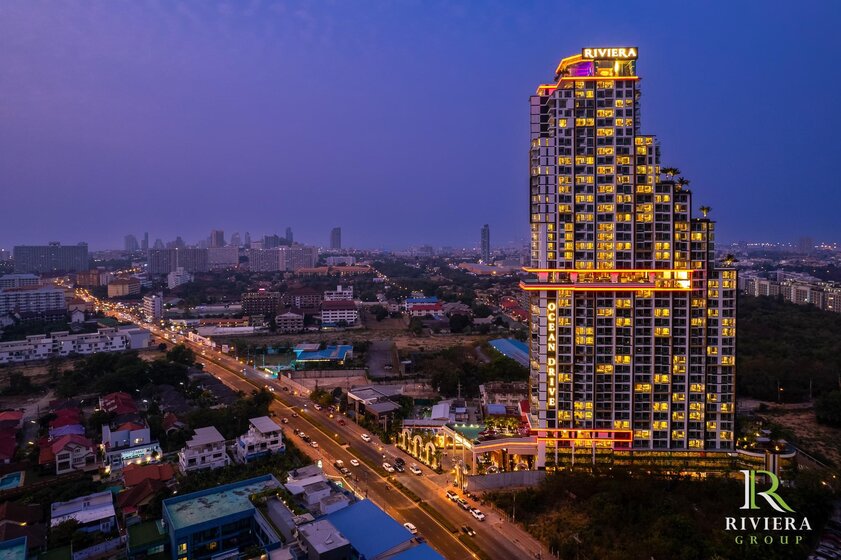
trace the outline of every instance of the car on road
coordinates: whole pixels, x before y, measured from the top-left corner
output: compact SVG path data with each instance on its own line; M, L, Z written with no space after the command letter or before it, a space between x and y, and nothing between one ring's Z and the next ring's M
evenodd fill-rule
M423 475L421 470L417 465L413 463L409 468L410 472L415 475L419 476Z
M470 508L470 511L474 518L478 520L479 521L484 521L485 517L484 513L479 510L475 508Z
M458 498L457 497L456 502L463 510L467 511L471 510L471 507L467 501L462 498Z
M367 434L362 434L360 438L366 442L371 442L372 440L371 436Z
M319 411L322 410L323 407L319 404L315 403L317 404L314 404L314 408Z
M357 467L361 464L360 463L357 459L351 459L350 462L351 465L355 467Z
M316 448L320 447L316 441L311 441L310 443L311 447Z
M399 464L395 464L394 467L394 469L398 472L402 473L405 472L405 469L403 465Z
M396 457L395 460L395 464L403 466L405 465L405 460L401 457Z
M451 490L447 490L446 494L447 498L454 502L458 500L458 496L455 492Z
M341 460L336 460L334 463L334 465L337 469L342 470L340 469L344 468L344 462Z
M282 423L284 424L288 424L289 420L288 418L284 417L281 420Z
M338 421L338 424L342 426L344 426L346 425L346 421L345 420L340 418Z
M416 535L418 532L417 528L411 523L408 522L403 524L404 528L406 528L412 535Z
M463 526L461 529L462 532L469 536L475 536L476 534L475 530L468 526Z
M298 413L294 412L293 412L291 416L294 418L295 418L299 417Z
M382 466L385 471L389 473L394 473L395 471L394 467L389 463L387 462L383 462Z

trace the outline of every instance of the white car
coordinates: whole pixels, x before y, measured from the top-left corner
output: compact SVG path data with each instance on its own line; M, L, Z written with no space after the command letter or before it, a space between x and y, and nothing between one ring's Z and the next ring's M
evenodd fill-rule
M389 463L387 462L383 462L382 466L385 471L389 473L394 473L395 471L394 467Z
M361 437L365 442L371 442L372 440L371 436L367 434L362 434Z
M309 444L314 448L318 448L319 446L317 442L315 441L313 441Z
M476 520L480 521L484 521L485 519L485 515L479 510L475 508L471 508L471 513Z
M361 464L360 463L357 459L352 459L349 461L352 466L357 467Z
M403 525L412 535L416 535L418 532L417 528L411 523L408 522Z
M409 468L410 472L418 476L422 476L422 472L421 470L416 464L412 464Z

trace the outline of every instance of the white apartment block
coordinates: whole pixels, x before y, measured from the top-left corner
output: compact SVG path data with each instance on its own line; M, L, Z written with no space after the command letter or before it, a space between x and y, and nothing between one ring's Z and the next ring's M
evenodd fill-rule
M34 287L40 286L40 278L38 275L26 273L20 273L18 274L7 274L0 276L0 289Z
M65 290L51 286L38 287L34 286L24 286L22 287L0 289L0 315L16 312L32 312L36 313L66 308Z
M640 83L636 71L637 49L587 49L560 62L553 82L540 86L530 100L531 128L530 169L531 278L520 284L530 298L530 422L539 439L538 466L559 467L568 464L575 447L632 453L647 456L660 450L663 457L686 452L725 452L734 450L736 293L736 270L714 262L715 223L704 215L692 216L692 194L682 181L660 167L659 144L653 136L641 134L639 111Z
M184 473L197 470L219 468L229 465L230 459L226 450L225 439L215 427L211 426L196 429L193 437L187 441L186 446L178 453L180 470Z
M81 529L85 531L96 531L107 533L116 527L116 515L112 491L104 491L97 493L83 496L64 502L55 502L51 504L51 515L50 526L55 527L69 520L74 520L78 522Z
M286 451L281 427L269 417L264 416L250 419L247 433L237 438L234 454L234 458L239 462L245 463L270 454Z
M353 292L354 294L353 286L347 286L337 285L336 290L328 290L324 292L323 301L354 301Z
M163 300L161 294L150 294L143 297L142 302L142 307L144 319L148 322L158 321L163 318Z
M133 349L142 349L148 347L150 338L149 331L134 327L125 328L101 328L95 333L71 334L65 331L52 333L52 335L32 335L21 341L0 342L0 364L25 362L37 360L44 360L54 357L64 357L74 354L86 355L101 352L112 352Z
M171 272L167 275L167 286L169 289L173 289L179 286L193 281L194 277L191 273L187 272L183 267L177 267L175 271Z
M350 301L323 301L321 309L321 315L322 325L337 325L343 321L349 326L355 325L358 320L358 311L354 302Z

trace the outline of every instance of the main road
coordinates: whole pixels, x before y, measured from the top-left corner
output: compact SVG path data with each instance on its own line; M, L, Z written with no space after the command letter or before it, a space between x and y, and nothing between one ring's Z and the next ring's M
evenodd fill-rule
M369 444L360 437L366 431L351 421L341 424L337 421L345 416L315 410L309 400L284 390L283 378L275 379L224 354L152 324L140 323L138 318L122 313L116 313L122 319L137 322L152 332L158 341L182 343L191 348L206 371L233 389L245 392L266 387L271 389L274 397L271 410L276 416L286 419L286 436L315 461L320 460L325 473L332 478L339 479L361 497L367 497L401 523L410 522L417 527L420 535L449 560L474 559L480 558L458 538L471 539L487 558L505 560L516 558L550 558L548 552L536 539L506 518L492 511L484 511L486 519L481 523L446 497L446 476L436 475L424 466L422 477L407 473L388 474L380 466L382 462L404 455L408 465L415 460L394 446L382 444L375 435ZM439 515L433 516L390 483L395 479L409 489ZM294 437L294 430L303 431L319 444L317 449ZM335 460L342 460L351 471L350 477L343 477L334 466ZM460 529L467 525L477 533L472 537L466 537ZM457 530L454 534L439 520L438 516ZM359 467L350 466L351 459L359 460ZM473 507L482 507L468 499Z

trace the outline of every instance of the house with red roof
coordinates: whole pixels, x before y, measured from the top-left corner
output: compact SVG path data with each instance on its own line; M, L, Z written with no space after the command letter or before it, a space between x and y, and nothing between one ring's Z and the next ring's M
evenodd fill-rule
M174 481L175 473L175 469L171 463L161 463L157 464L139 465L135 464L127 465L122 471L124 483L127 488L139 485L147 480L154 480L166 483Z
M139 409L132 396L125 392L115 392L101 396L99 400L99 408L105 412L112 413L119 415L137 413Z
M144 419L135 414L118 417L110 423L102 426L102 445L104 449L104 463L110 471L121 470L124 466L134 463L141 464L156 460L162 453L159 443L151 438L149 426Z
M45 466L54 464L57 475L65 474L86 468L96 462L96 454L93 442L84 436L72 434L59 437L54 440L42 441L39 456L39 465Z

